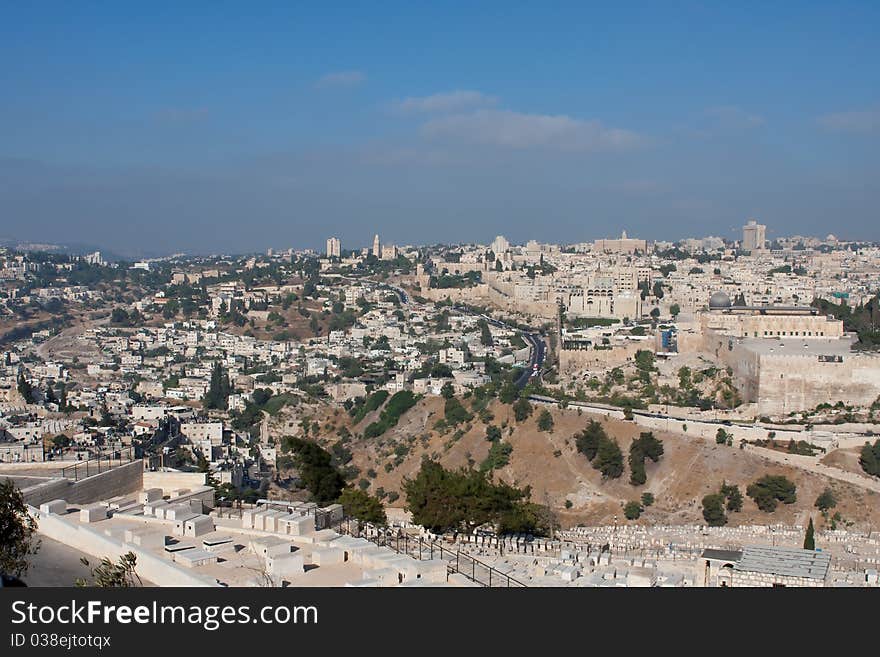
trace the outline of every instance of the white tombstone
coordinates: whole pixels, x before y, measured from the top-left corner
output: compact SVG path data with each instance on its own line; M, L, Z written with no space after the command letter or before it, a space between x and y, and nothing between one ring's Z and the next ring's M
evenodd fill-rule
M178 563L186 567L191 568L216 563L218 558L216 554L200 549L191 549L178 552L173 555L173 560Z
M312 550L312 563L322 566L344 563L344 551L340 549L331 547L317 547Z
M157 501L162 499L163 493L162 488L152 488L148 489L145 489L138 493L138 502L141 504L145 504Z
M250 550L261 557L267 558L289 553L292 546L290 542L281 538L273 536L263 536L250 541Z
M143 548L157 548L164 547L165 543L165 536L163 531L157 531L151 527L145 527L143 528L129 529L125 530L124 538L126 543Z
M80 509L80 521L84 523L89 523L99 521L107 518L107 508L100 504L92 504L94 505L89 505Z
M276 577L288 577L302 574L305 570L304 557L300 554L288 552L271 556L267 558L267 569L268 573Z
M67 512L67 503L65 500L57 499L40 505L40 509L41 513L46 514L65 515Z
M213 532L215 528L214 523L212 518L203 514L201 514L189 519L184 522L184 536L191 537L198 537Z

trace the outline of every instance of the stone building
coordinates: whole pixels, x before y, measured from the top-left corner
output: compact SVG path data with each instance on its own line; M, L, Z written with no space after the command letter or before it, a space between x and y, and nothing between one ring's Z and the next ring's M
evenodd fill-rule
M811 409L823 403L845 402L849 404L870 405L880 396L880 354L852 350L854 337L844 333L843 322L822 314L813 308L765 306L732 306L726 294L717 291L709 301L709 311L700 315L700 331L702 338L699 350L710 355L721 364L731 369L734 382L744 401L756 403L759 414L784 414Z
M768 546L745 546L741 557L733 566L730 579L730 587L825 587L828 581L830 571L831 555L825 552L788 547Z
M616 239L603 239L595 240L593 244L593 250L597 252L614 253L625 253L630 254L638 252L643 253L647 253L647 240L628 238L626 231L623 231L620 238Z

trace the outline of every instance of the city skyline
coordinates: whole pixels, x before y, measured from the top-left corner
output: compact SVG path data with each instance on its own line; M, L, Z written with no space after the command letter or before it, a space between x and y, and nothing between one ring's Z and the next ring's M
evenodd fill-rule
M322 250L327 234L347 235L349 242L366 245L376 230L400 243L473 242L504 234L514 241L577 242L629 231L646 239L678 239L698 232L734 239L749 216L775 228L775 233L880 240L876 222L880 101L876 69L864 65L878 58L876 5L850 2L847 11L804 2L795 14L783 8L685 6L674 12L642 4L633 23L630 11L560 4L553 8L506 7L501 19L488 3L469 8L466 22L455 9L395 6L377 16L351 5L344 23L323 9L296 10L271 4L260 14L231 11L206 15L194 7L146 15L130 7L54 8L51 23L30 7L12 7L1 31L7 102L0 109L0 236L21 240L93 243L111 251L131 244L160 253L258 251L277 243Z

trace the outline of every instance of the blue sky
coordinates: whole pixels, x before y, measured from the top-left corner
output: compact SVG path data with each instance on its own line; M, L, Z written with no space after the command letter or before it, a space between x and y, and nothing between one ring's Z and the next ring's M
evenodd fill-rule
M880 168L880 3L783 2L559 3L162 3L0 3L0 238L87 242L119 250L222 252L320 246L329 234L341 236L344 248L365 245L377 230L388 243L487 241L500 232L513 240L580 241L627 231L654 240L714 234L732 238L748 216L767 222L771 236L799 233L879 240Z

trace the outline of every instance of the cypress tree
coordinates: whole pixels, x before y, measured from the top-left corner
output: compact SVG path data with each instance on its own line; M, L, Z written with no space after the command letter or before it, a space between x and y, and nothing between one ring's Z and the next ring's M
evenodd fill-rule
M808 526L806 532L803 546L805 550L815 550L814 528L812 518L810 517Z

